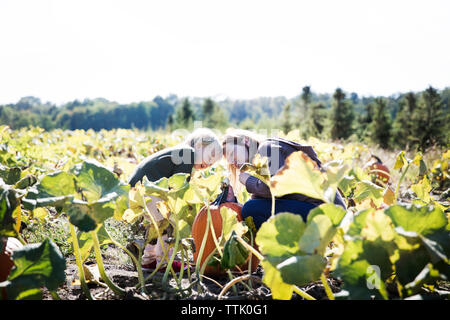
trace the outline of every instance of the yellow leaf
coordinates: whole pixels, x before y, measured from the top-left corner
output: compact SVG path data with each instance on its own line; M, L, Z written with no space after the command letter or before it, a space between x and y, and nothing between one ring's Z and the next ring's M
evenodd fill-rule
M391 205L395 203L396 199L395 200L395 195L391 188L387 187L384 192L383 195L383 202L388 205Z
M141 215L142 214L137 214L131 209L126 209L123 214L122 219L131 224L133 224Z
M291 154L287 159L282 169L277 172L277 174L272 177L271 186L274 196L283 196L287 194L298 193L303 194L312 198L321 199L327 202L327 200L324 195L324 191L321 186L325 180L322 174L319 170L317 166L307 155L300 151Z
M45 218L48 214L48 210L45 208L41 207L39 208L35 208L32 213L34 218L40 219L41 220Z

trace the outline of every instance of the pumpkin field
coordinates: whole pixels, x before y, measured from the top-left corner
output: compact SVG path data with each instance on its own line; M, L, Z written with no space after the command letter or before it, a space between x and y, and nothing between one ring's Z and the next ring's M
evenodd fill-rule
M450 150L431 148L426 152L388 151L364 144L327 142L315 139L301 140L297 130L290 131L284 138L313 146L325 170L318 170L312 161L300 151L291 154L284 169L270 178L265 159L260 157L240 168L263 181L270 187L273 197L299 193L322 200L323 204L312 210L305 221L298 215L287 212L274 215L257 230L250 219L243 220L235 207L218 202L229 174L224 158L207 169L194 171L192 175L178 174L153 182L146 179L131 189L127 181L139 162L149 155L182 142L184 137L172 134L125 129L105 130L46 130L35 127L13 130L6 126L0 126L0 221L1 251L0 294L2 299L19 300L37 299L54 300L116 300L139 299L251 300L426 299L448 299L450 294L450 170ZM164 262L181 261L181 272L158 265L154 271L142 270L141 263L143 248L162 236L167 230L173 254L166 250ZM146 220L148 196L156 196L163 200L158 208L166 218L159 222ZM344 194L347 210L332 203L337 190ZM250 197L244 187L236 196L241 205ZM9 240L16 249L11 252L6 251Z

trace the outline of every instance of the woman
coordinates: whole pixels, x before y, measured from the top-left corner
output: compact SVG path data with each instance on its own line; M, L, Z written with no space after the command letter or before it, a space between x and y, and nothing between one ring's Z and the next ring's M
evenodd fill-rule
M204 169L210 166L222 157L222 152L220 143L217 137L211 130L204 128L197 129L184 140L184 142L174 147L162 150L143 159L134 172L129 180L129 184L133 187L146 176L148 180L154 182L164 177L168 178L177 173L183 173L192 174L193 169ZM156 245L149 244L145 247L142 259L142 265L143 269L154 269L164 255L162 245L159 237ZM152 201L148 202L147 206L154 219L158 222L164 219L157 207L157 203L162 200L157 197L151 196ZM174 261L173 266L175 272L179 271L181 265L178 261ZM162 239L166 242L168 235L163 235ZM150 217L144 215L146 219L152 221ZM167 246L163 246L166 251Z
M238 176L239 181L251 195L251 199L244 204L241 212L243 219L251 216L257 229L271 216L272 200L269 187L263 182L245 172L238 172L242 164L246 162L251 163L256 153L268 158L269 171L271 176L275 175L284 165L286 158L292 153L298 151L302 151L307 155L321 167L321 163L312 147L300 144L280 138L272 138L266 139L263 137L244 130L237 130L226 135L223 144L223 151L228 163L233 176ZM275 199L275 213L284 212L289 212L301 215L305 222L309 211L324 202L318 199L311 198L305 195L296 193L298 194L290 194ZM334 203L341 206L346 207L341 195L337 191Z

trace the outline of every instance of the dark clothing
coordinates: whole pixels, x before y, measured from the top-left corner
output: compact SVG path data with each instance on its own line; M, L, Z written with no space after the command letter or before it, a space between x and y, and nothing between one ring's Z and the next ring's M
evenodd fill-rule
M271 199L254 199L246 202L242 207L241 214L244 220L250 216L252 217L256 228L259 229L262 223L269 219L271 215L272 204ZM283 212L288 212L301 215L301 216L306 223L307 216L310 210L316 207L317 205L312 203L304 202L296 200L278 199L275 202L275 214Z
M149 156L142 160L134 172L129 180L129 183L133 188L137 182L142 180L145 175L149 181L156 181L164 177L170 178L169 177L177 173L186 173L191 174L193 167L195 158L194 155L194 150L192 147L185 145L180 145L175 147L164 149Z
M274 139L268 139L261 143L258 149L257 153L264 157L268 158L269 169L271 176L275 175L284 165L287 157L294 152L298 151L302 151L306 154L321 168L321 163L312 147L298 144L290 141L279 138ZM269 187L263 182L255 177L251 176L246 180L246 188L248 192L252 194L252 199L271 199L271 195ZM295 193L286 195L278 199L294 200L319 205L323 203L323 201L319 199L315 199L299 193ZM337 192L334 203L340 205L346 209L346 205L339 192Z

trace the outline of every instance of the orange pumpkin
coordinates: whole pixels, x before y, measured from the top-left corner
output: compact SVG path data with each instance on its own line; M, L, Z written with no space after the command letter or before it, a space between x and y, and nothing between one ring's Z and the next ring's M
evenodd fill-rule
M379 157L372 155L373 160L367 163L365 167L369 174L375 177L375 182L376 184L384 187L389 181L390 179L390 171L388 167L382 163L381 159Z
M237 213L237 220L242 222L241 210L243 205L233 202L221 202L226 198L227 190L226 188L223 193L210 205L209 209L211 214L212 224L216 238L220 238L222 231L222 218L219 210L223 207L229 208ZM192 228L192 232L195 248L193 255L195 263L197 263L199 252L205 235L207 223L208 208L204 206L195 217ZM212 251L216 248L212 234L212 230L210 228L209 230L204 249L200 263L200 268L201 268L206 259ZM216 276L222 275L226 272L218 266L205 266L205 275ZM251 266L251 271L254 272L259 264L259 260L252 254L247 259L240 267L241 271L248 270L248 261L251 257L252 261ZM256 244L254 246L256 249Z

